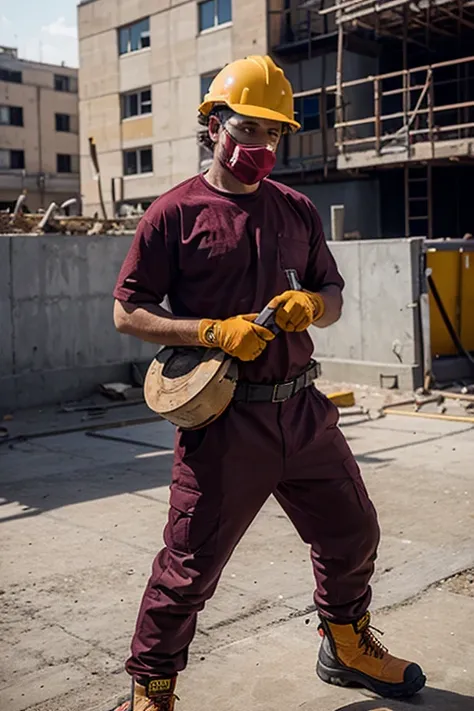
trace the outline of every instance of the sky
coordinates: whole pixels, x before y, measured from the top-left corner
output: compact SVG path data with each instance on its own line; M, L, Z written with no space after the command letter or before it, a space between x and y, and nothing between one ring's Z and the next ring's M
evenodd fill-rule
M59 64L63 61L69 66L78 66L77 31L77 0L0 0L0 45L14 46L18 48L20 58Z

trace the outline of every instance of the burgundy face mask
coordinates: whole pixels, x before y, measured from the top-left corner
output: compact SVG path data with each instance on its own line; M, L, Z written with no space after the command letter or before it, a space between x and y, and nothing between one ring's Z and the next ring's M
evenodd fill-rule
M270 174L276 163L276 153L266 146L260 145L246 145L238 143L225 129L225 140L221 162L232 174L239 181L247 185L252 185L259 182Z

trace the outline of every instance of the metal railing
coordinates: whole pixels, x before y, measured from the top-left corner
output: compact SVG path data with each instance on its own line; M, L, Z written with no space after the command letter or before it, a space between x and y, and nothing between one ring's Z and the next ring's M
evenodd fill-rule
M474 137L474 55L427 65L363 78L342 83L342 111L336 122L336 145L340 153L374 149L377 155L392 151L408 150L416 142L429 142L433 158L437 141L468 138ZM348 117L357 99L357 89L368 89L372 96L372 101L362 108L363 117L355 118ZM295 94L299 96L321 95L321 88ZM324 91L337 93L337 86L328 86ZM446 71L451 69L456 76L445 77ZM354 101L349 101L349 94Z

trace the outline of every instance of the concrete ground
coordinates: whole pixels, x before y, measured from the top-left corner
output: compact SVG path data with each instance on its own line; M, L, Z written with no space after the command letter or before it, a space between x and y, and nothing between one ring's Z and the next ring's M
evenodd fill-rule
M425 667L429 687L411 703L375 699L364 692L330 687L315 678L314 667L318 642L308 551L273 499L268 502L236 551L223 576L218 592L202 614L188 669L179 680L179 711L239 711L281 709L309 711L406 711L417 706L429 711L473 711L474 705L474 599L464 584L450 585L439 582L474 565L474 426L390 415L372 422L360 416L343 416L342 426L365 474L368 489L378 508L383 534L374 586L374 625L386 631L383 640L393 652L413 658ZM7 711L108 711L128 690L129 679L123 671L138 605L166 519L173 431L167 423L159 422L99 431L100 439L80 431L0 445L1 517L1 554L0 709ZM17 416L8 426L11 434L97 423L95 419L83 421L84 413L50 414ZM144 406L110 411L98 423L148 415ZM103 439L103 434L136 442Z

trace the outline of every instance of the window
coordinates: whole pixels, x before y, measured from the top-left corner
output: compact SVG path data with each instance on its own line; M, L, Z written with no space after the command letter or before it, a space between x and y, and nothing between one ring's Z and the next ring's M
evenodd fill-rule
M54 77L54 89L57 91L73 93L77 93L77 78L73 76L65 75L60 75L56 74Z
M152 148L143 148L141 149L136 149L124 151L123 155L124 161L124 176L153 172L153 167Z
M231 22L232 16L231 0L206 0L198 4L199 18L199 31L201 32L216 26Z
M16 71L0 68L0 80L13 83L22 83L22 71Z
M68 173L72 172L71 161L71 155L67 154L57 154L57 173Z
M119 54L121 55L136 51L150 47L150 41L149 18L147 18L128 26L120 28L118 32Z
M0 106L0 125L4 125L23 126L23 107L5 106Z
M220 71L218 70L207 74L201 75L200 80L200 91L201 101L204 101L204 96L208 93L210 86L212 82L218 73Z
M61 132L70 132L71 130L70 119L70 115L57 113L56 112L55 117L56 131Z
M79 172L79 159L77 155L63 154L57 154L57 173L75 173Z
M302 128L302 132L316 131L321 129L320 104L320 96L318 95L295 98L295 110L296 118L301 124ZM326 120L328 128L334 127L335 119L335 95L329 92L326 96Z
M140 91L122 95L122 119L152 113L152 102L151 89L144 89Z
M11 162L11 169L25 169L25 164L24 151L22 150L10 150Z
M16 150L0 149L0 169L25 169L24 150Z

